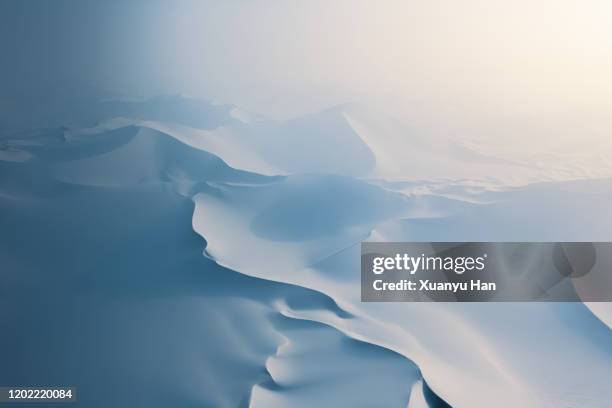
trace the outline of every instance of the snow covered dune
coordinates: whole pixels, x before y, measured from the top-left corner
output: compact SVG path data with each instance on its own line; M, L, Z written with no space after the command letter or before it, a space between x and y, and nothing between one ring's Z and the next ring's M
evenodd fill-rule
M2 136L0 148L0 256L0 322L10 336L0 336L0 384L75 384L82 406L173 406L266 407L275 406L522 407L602 407L612 400L612 338L609 304L539 304L361 303L360 294L359 244L363 241L467 241L612 240L611 179L585 180L592 172L582 164L551 167L551 161L502 154L482 141L423 137L396 120L355 105L346 105L286 121L271 121L225 106L178 97L162 97L140 102L108 101L61 118L71 126L20 130Z

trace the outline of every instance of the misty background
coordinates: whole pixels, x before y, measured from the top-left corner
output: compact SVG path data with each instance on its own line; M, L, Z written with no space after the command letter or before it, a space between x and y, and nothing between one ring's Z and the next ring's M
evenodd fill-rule
M612 101L612 24L612 3L603 0L477 1L420 0L416 1L385 0L291 1L260 0L198 1L73 1L3 1L0 5L0 78L0 119L3 129L31 122L63 105L78 104L90 98L145 98L160 94L179 93L230 104L276 119L285 119L346 102L361 102L407 120L423 132L465 133L488 135L554 135L562 133L603 138L609 132Z

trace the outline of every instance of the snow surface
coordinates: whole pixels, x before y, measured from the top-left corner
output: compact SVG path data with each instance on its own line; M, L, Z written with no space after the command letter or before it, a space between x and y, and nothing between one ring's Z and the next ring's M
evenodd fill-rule
M473 138L420 136L401 122L357 105L343 105L285 122L266 120L235 108L174 96L138 102L107 101L77 114L70 127L35 129L2 136L0 149L0 260L0 321L8 334L0 337L0 384L74 384L82 406L242 406L265 407L277 406L540 407L605 407L612 399L612 307L603 303L539 304L360 303L359 242L364 241L481 241L611 241L612 170L603 142L588 150L575 141L524 149Z

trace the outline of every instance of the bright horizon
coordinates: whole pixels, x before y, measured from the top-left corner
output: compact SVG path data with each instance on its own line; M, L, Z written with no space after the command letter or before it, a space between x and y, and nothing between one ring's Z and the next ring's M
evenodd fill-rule
M391 113L435 127L436 122L463 124L516 116L529 118L570 117L577 119L609 116L612 104L612 3L604 1L553 0L533 1L397 1L307 1L273 2L236 0L220 2L186 0L174 2L134 3L115 2L103 7L89 2L59 3L34 16L25 5L21 11L7 10L7 31L13 23L22 25L4 37L8 64L1 68L9 77L62 84L68 78L131 97L168 93L182 93L232 104L281 120L345 102L358 102L376 105ZM21 46L14 47L16 31ZM44 65L44 76L37 70Z
M210 7L204 3L197 7L176 7L164 20L169 24L159 27L160 58L175 60L161 73L169 87L188 93L234 103L274 117L285 117L348 101L369 102L407 114L416 109L448 115L475 117L482 115L541 115L574 112L599 114L608 113L612 102L612 24L612 4L604 1L532 1L504 2L495 0L486 2L414 1L357 2L353 1L325 2L254 2L232 1Z

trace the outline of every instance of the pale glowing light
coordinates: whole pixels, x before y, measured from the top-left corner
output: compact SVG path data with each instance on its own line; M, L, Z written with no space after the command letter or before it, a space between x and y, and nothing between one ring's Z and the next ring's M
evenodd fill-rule
M607 112L612 103L612 3L605 1L552 0L528 1L430 1L355 1L336 1L281 2L263 1L196 2L174 8L160 28L159 45L163 50L166 80L189 93L206 95L240 104L250 109L278 117L290 116L331 104L355 100L382 104L399 112L421 109L431 116L435 113L467 119L494 114L545 114L569 111Z

